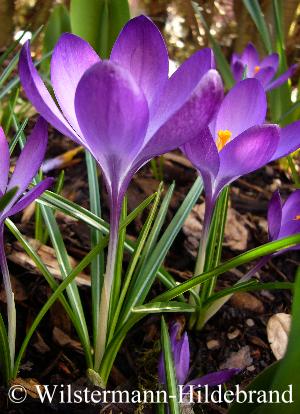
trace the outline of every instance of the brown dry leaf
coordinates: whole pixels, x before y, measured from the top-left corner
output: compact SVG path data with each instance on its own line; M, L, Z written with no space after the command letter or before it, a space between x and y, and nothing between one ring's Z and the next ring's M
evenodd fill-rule
M56 327L54 327L53 332L53 339L55 343L62 347L69 347L79 352L82 352L82 347L79 341L74 340L60 329Z
M37 338L36 342L33 345L33 346L39 353L44 354L50 351L50 349L48 345L46 343L41 335L37 332L36 334Z
M27 240L35 250L47 267L48 269L55 278L61 279L61 274L55 253L54 249L48 246L42 244L35 240L30 238L26 238ZM20 243L18 242L14 242L11 247L12 247L11 252L7 255L8 259L17 264L29 270L34 273L41 274L37 268L34 262L24 251ZM91 285L89 276L81 272L75 279L79 286L89 286ZM73 269L77 264L75 259L69 256L70 263Z
M258 298L251 294L247 292L237 292L233 294L233 295L230 299L230 304L234 307L239 309L246 310L260 314L264 313L264 306L262 302Z
M251 365L253 361L253 360L250 354L250 350L249 346L243 346L238 352L234 352L230 354L229 358L226 361L220 365L220 369L227 369L236 368L243 369Z
M232 250L241 251L245 250L247 246L248 234L248 230L246 226L248 223L246 219L233 208L229 207L225 229L224 244L231 248ZM198 249L199 241L202 235L202 226L205 207L205 203L195 205L188 217L183 226L183 231L187 238L184 245L192 256L196 257Z
M277 360L282 359L286 351L288 342L288 337L290 329L291 323L291 315L284 313L277 313L270 318L267 324L267 334L271 349L273 353Z
M25 290L23 285L15 276L11 275L10 276L12 287L12 289L14 293L14 298L16 302L22 302L27 300L28 296L26 290ZM6 303L6 296L4 288L0 290L0 301Z
M18 377L17 378L11 381L11 385L19 385L22 387L24 387L27 392L27 394L31 397L38 400L39 396L36 388L37 384L42 392L43 388L43 385L40 385L38 381L32 378L27 378L25 379Z

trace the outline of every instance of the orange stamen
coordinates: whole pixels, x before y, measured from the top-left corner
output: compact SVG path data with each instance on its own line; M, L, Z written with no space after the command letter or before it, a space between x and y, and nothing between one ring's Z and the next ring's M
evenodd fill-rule
M295 215L297 216L293 219L296 220L300 220L300 215Z
M228 142L229 142L232 135L231 131L227 130L219 130L218 133L218 135L216 143L219 153Z
M255 66L254 68L254 72L255 74L259 72L260 68L260 66Z

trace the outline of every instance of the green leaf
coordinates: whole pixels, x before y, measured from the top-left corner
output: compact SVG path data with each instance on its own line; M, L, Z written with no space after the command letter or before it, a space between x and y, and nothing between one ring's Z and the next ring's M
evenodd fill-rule
M99 230L106 236L109 232L109 225L105 221L86 209L68 200L61 196L49 191L45 191L41 197L36 201L52 208L55 208L70 216L80 220L85 223ZM156 195L154 194L150 196L132 212L127 217L124 223L121 223L120 228L121 230L124 226L128 226L141 212L141 211L147 207ZM164 285L169 288L176 285L175 281L169 273L162 269L158 271L157 275ZM134 243L126 239L125 248L129 253L133 253L134 249Z
M173 301L174 302L163 302L147 303L149 304L134 307L132 310L133 313L142 313L147 314L160 313L169 312L173 313L184 312L189 312L191 313L196 311L197 307L191 304Z
M272 53L272 44L270 34L263 14L259 4L258 0L243 0L243 2L245 6L252 18L259 32L264 45L268 53Z
M227 215L229 195L229 187L226 187L222 192L218 199L215 207L212 221L209 233L209 238L206 250L206 257L205 262L204 271L208 271L216 267L220 262L226 221ZM206 283L203 287L201 291L201 297L203 301L212 294L214 289L217 277Z
M109 336L108 341L110 341L113 335L119 319L120 314L124 301L127 296L128 289L130 285L136 266L140 257L152 224L154 220L160 199L162 191L162 183L159 187L153 205L139 235L138 239L135 245L134 251L127 270L122 287L121 293L118 297L118 300L116 308L112 310L110 320L109 332Z
M58 298L62 295L63 291L73 282L76 276L86 268L97 254L103 249L103 245L101 244L92 249L61 283L46 302L41 309L30 327L22 344L15 363L14 370L14 377L17 376L20 364L25 351L32 336L36 331L39 324L45 315ZM89 365L89 361L87 361L87 365ZM81 344L84 346L84 343Z
M250 250L220 265L216 268L212 270L196 276L165 292L153 299L153 302L161 301L165 302L170 300L200 284L232 269L256 259L276 252L300 244L300 234L296 234L279 240L270 242L256 248Z
M45 34L43 44L43 54L46 54L52 51L58 40L61 35L66 32L71 32L71 27L69 14L67 8L62 4L57 4L53 9L45 29ZM45 72L49 70L49 65L50 61L48 57L43 63L42 66Z
M155 279L157 271L162 264L172 244L182 227L183 223L197 201L202 191L203 187L201 178L198 177L185 199L165 231L156 245L152 253L145 264L140 270L135 282L133 286L131 286L128 292L127 299L121 312L123 317L121 324L128 318L131 311L131 308L142 303L146 297Z
M21 125L21 126L16 128L17 131L14 137L11 141L9 147L10 154L11 156L21 136L24 132L24 130L28 122L28 118L26 118Z
M93 337L95 342L97 335L97 331L99 324L99 315L101 291L103 283L104 271L104 251L102 250L97 257L95 257L91 264L91 272L90 270L91 279L92 312L93 324ZM88 175L88 183L90 207L91 212L98 217L101 217L101 210L100 195L98 177L96 162L92 156L88 151L85 151L86 162ZM91 246L92 248L102 242L103 236L101 232L94 228L90 228L90 234Z
M278 74L281 74L286 71L288 67L287 64L284 35L283 24L283 6L281 0L272 0L273 13L274 17L274 29L276 50L279 56L279 67ZM282 118L282 114L287 113L292 106L291 97L291 87L287 81L284 84L274 90L270 91L269 95L270 101L270 106L271 120L274 122ZM292 115L286 115L282 121L281 126L284 126L293 121Z
M2 371L4 375L5 382L8 386L8 384L12 377L11 366L11 362L9 344L7 332L1 313L0 314L0 348L1 350L0 355L0 359L2 367Z
M179 403L176 374L170 339L169 335L168 328L164 319L162 316L161 329L161 338L163 355L165 371L167 392L168 396L169 403L169 409L171 414L180 414L181 412Z
M129 19L130 19L128 1L126 0L90 0L82 7L82 0L71 0L70 13L72 32L80 36L91 44L96 51L100 54L102 58L106 58L109 56L111 48L117 36L122 28Z
M195 13L198 17L204 27L207 34L212 45L212 49L213 49L217 64L217 66L221 74L225 84L226 88L229 89L234 85L234 81L230 66L226 58L223 53L221 48L218 43L210 33L210 29L201 11L199 6L196 2L192 2Z

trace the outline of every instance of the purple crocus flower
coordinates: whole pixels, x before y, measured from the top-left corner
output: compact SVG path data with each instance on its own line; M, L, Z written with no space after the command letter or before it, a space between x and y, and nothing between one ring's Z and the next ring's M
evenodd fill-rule
M20 54L19 72L21 81L28 98L45 119L62 133L90 151L102 169L110 201L110 241L108 251L107 267L101 301L104 307L101 311L103 325L99 329L103 342L100 347L104 349L105 343L107 314L113 277L118 231L119 215L124 194L134 173L152 158L176 148L193 138L211 121L223 96L222 80L216 71L212 50L204 49L196 53L178 68L169 80L168 75L168 56L165 44L157 27L146 17L140 16L129 21L121 32L113 47L109 60L102 61L89 44L77 36L70 34L63 34L54 49L51 62L51 81L59 108L47 90L31 60L29 43L25 44ZM102 356L96 351L97 366Z
M15 195L0 213L0 263L7 300L8 328L8 334L10 349L11 363L13 363L15 350L16 319L15 314L14 296L11 285L9 273L7 265L4 247L4 223L5 219L21 211L42 194L52 183L52 178L46 178L24 194L25 191L37 173L44 158L47 144L47 123L40 117L26 143L26 144L19 157L12 175L9 180L10 157L9 148L2 128L0 126L0 150L1 158L0 181L0 197L3 197L5 193L17 187Z
M260 60L258 52L254 45L252 43L248 43L241 55L235 53L232 55L231 66L234 79L238 82L243 79L243 75L247 78L257 78L261 83L266 91L277 88L287 81L294 73L297 66L297 64L291 66L289 69L276 79L273 79L278 69L279 61L279 56L276 52L269 55L262 60Z
M201 175L203 180L206 196L206 205L202 235L194 274L200 274L203 270L205 259L205 253L211 219L215 203L222 189L241 176L260 168L271 160L278 146L280 140L278 125L264 125L267 108L266 95L261 83L255 79L247 79L238 83L232 88L224 99L214 121L207 127L203 129L196 139L190 141L182 147L183 151Z
M194 379L190 381L187 381L190 368L190 356L189 341L187 333L186 331L180 336L181 327L179 323L175 322L170 328L170 336L171 348L173 356L175 370L176 374L177 384L183 386L182 392L184 393L188 391L190 386L196 387L205 386L214 386L225 383L231 380L234 376L240 372L240 369L228 369L215 372ZM158 376L160 384L165 384L166 382L163 353L161 353L158 368Z
M278 240L295 234L300 233L300 190L296 190L291 194L283 204L282 203L279 191L275 192L269 204L268 213L268 218L269 240L272 241ZM295 246L289 249L299 249L300 245ZM275 255L287 251L285 250L273 254Z
M199 248L200 253L197 259L195 273L200 274L203 270L205 258L205 251L213 208L218 197L223 188L231 183L241 176L257 170L269 162L290 154L300 147L300 121L295 122L281 129L276 125L264 124L267 108L266 94L260 82L256 78L241 80L226 95L213 122L198 135L196 139L190 141L183 146L182 150L202 176L206 195L206 206L204 219L203 232Z

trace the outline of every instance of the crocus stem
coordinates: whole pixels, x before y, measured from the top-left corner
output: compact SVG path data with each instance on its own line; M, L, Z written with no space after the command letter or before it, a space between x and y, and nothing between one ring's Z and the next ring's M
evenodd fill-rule
M4 289L5 289L7 305L8 332L8 338L10 353L10 357L11 369L13 369L15 354L16 327L16 311L15 307L14 294L12 290L11 282L4 249L3 224L0 224L0 265L3 277Z
M106 271L104 277L103 288L102 286L99 316L99 321L95 349L95 361L94 365L95 371L99 370L101 362L105 349L107 339L108 321L109 317L111 293L114 275L116 256L118 241L118 234L120 210L118 206L112 205L110 219L110 236L108 248Z
M202 236L200 240L199 247L195 268L194 275L199 275L203 272L205 264L206 252L207 245L209 237L210 222L211 222L213 211L213 205L207 198L206 203L203 224L202 232ZM197 315L192 313L189 323L190 330L194 325L196 321ZM200 284L194 288L195 293L199 295L200 289ZM190 302L194 304L194 300L192 296L190 296Z
M209 202L211 201L206 201L205 211L203 223L202 236L200 240L198 254L197 256L195 268L194 275L200 275L204 270L206 254L206 250L209 237L209 232L213 211L213 205ZM198 285L195 289L195 290L198 294L200 290L200 285Z

